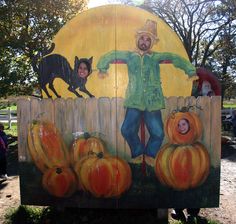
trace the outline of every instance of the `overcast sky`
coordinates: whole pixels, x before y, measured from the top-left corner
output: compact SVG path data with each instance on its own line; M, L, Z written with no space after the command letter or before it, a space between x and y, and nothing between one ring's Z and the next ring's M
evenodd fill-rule
M88 4L88 8L96 7L99 6L109 4L117 4L121 2L117 0L89 0Z

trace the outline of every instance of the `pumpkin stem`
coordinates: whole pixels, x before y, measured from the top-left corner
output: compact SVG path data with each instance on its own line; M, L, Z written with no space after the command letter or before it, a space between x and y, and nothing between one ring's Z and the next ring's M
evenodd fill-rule
M175 114L179 111L176 110L173 110L171 113L171 118L174 119L175 118Z
M204 109L200 106L195 106L197 109L202 110Z
M84 135L84 137L86 140L92 136L87 132L85 132Z
M99 158L103 158L104 157L104 153L102 152L97 153L92 151L89 151L88 153L88 157L90 155L95 155Z
M62 173L62 169L58 167L56 169L56 173L59 174L61 174Z
M36 125L38 122L38 120L34 119L32 122L33 125Z
M180 112L189 112L190 106L187 107L186 106L182 107L179 111ZM192 107L192 106L191 105L191 107Z
M99 159L100 157L100 159L104 157L104 153L102 152L96 153L92 151L90 151L88 152L88 156L91 155L96 155Z
M99 152L97 155L98 158L100 159L104 157L104 153L103 152Z
M181 108L180 112L188 112L191 110L189 109L196 108L200 110L204 110L200 107L202 106L193 105L195 106L191 105L187 105L189 106L183 107Z
M171 112L171 117L174 117L177 112L183 112L183 113L191 111L189 110L193 108L194 108L194 107L200 110L203 110L201 106L193 105L195 106L190 105L188 106L184 106L180 109L178 109L180 110L176 109Z
M96 155L96 153L92 151L89 151L88 153L88 157L90 155Z

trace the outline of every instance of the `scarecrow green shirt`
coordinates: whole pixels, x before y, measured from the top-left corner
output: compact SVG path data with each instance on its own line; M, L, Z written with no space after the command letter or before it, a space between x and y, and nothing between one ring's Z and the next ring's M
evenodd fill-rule
M192 66L190 62L183 58L175 54L171 53L162 53L152 52L142 55L142 56L136 52L124 51L111 51L100 58L97 67L100 72L105 72L109 69L109 64L115 61L122 61L127 64L128 68L128 73L129 79L124 106L130 108L135 108L143 111L145 110L152 111L159 110L164 108L164 98L161 85L160 74L160 68L159 64L164 60L170 61L174 66L183 70L191 77L196 73L194 66Z

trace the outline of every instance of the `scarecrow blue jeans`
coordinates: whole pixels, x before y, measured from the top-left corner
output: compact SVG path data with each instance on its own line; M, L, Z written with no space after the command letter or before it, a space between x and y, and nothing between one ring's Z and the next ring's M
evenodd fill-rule
M159 150L163 140L164 136L163 128L163 124L160 110L150 112L145 110L146 111L141 111L137 109L131 108L127 108L125 118L121 128L121 132L123 136L127 142L131 150L131 154L132 158L134 158L140 155L145 154L148 156L155 158L156 155L158 150ZM142 144L140 138L138 134L140 125L141 124L142 116L145 124L150 135L149 139L146 146Z

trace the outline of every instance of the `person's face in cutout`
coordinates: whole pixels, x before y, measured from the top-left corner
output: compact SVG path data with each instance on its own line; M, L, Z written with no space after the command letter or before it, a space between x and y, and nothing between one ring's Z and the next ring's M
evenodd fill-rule
M150 36L149 38L149 36L145 34L142 34L137 37L138 39L137 46L141 51L145 52L149 50L150 50L150 49L152 45L152 40Z
M84 78L86 78L87 77L89 73L87 65L83 62L81 62L78 69L78 73L79 77Z
M178 132L181 134L185 134L189 131L190 127L189 123L187 119L181 119L180 121L179 119L178 126Z
M202 86L202 90L201 88L202 92L202 96L203 94L204 96L208 94L208 92L212 91L211 86L211 84L207 81L203 81Z

